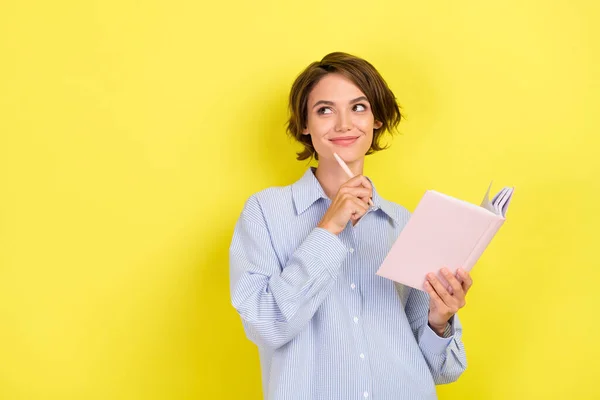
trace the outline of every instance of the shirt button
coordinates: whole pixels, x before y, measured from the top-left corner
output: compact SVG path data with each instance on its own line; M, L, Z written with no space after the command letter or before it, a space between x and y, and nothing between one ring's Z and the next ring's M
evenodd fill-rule
M353 290L357 287L356 286L353 282L350 286Z
M355 316L353 319L355 323L358 323L358 317Z
M369 395L369 393L365 391L363 394L366 399Z
M361 360L362 359L366 358L365 357L365 356L362 352L360 355Z
M349 252L352 253L354 252L354 249L353 248L349 248Z

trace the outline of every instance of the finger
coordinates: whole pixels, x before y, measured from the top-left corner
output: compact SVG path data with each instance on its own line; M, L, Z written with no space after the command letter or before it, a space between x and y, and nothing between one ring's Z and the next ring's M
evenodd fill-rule
M359 176L361 179L362 186L372 191L372 185L370 181L363 175L359 175Z
M369 190L369 199L373 198L372 197L372 190L373 190L371 182L363 175L358 175L352 178L343 185L341 186L354 187L362 187Z
M464 293L466 294L471 287L473 283L473 281L469 273L460 267L457 271L457 273L461 280Z
M362 198L371 196L371 192L369 189L362 187L343 187L341 188L340 189L340 193L345 194L350 194L356 197Z
M460 298L464 298L464 292L463 288L461 284L453 274L446 268L442 268L441 273L442 271L442 274L449 284L451 289L451 294L452 294L459 297Z
M360 198L368 204L373 198L373 189L368 179L361 175L353 178L349 181L353 185L359 185L357 186L353 186L349 185L347 186L341 185L343 186L339 189L345 193L351 193Z
M355 187L363 187L371 189L370 188L370 184L364 175L357 175L345 182L342 186Z
M369 192L368 198L364 199L363 200L368 203L369 206L375 205L374 204L372 200L373 198L373 188L371 183L367 178L363 176L362 178L363 184L364 187L368 188Z
M342 207L349 219L356 220L362 217L368 210L367 206L364 202L357 198L349 194L345 194L343 202Z
M360 186L362 186L371 190L372 190L372 185L370 181L364 175L360 174L360 175L353 176L355 177L349 179L344 185L355 187Z
M433 273L429 273L427 276L428 281L435 290L439 296L447 306L451 306L455 301L441 282L437 278Z
M358 218L362 217L368 211L369 207L367 203L366 203L362 200L358 198L354 197L355 198L351 198L352 203L352 207L354 207L354 212L353 212L357 217Z
M430 298L430 301L433 301L438 309L447 309L447 307L443 300L442 300L433 287L427 280L424 284L425 291L429 294Z
M361 200L364 196L357 195L362 193L352 192L347 192L342 194L342 201L354 200L358 200L358 201L363 203L368 207L367 201Z
M369 203L372 198L372 193L366 189L362 189L360 195L355 196L369 206L370 205ZM366 193L362 192L363 191L367 191Z
M373 196L373 189L371 183L366 177L362 176L361 177L362 185L367 189L369 193L366 199L365 197L363 200L368 203L372 200ZM373 204L372 201L371 204Z

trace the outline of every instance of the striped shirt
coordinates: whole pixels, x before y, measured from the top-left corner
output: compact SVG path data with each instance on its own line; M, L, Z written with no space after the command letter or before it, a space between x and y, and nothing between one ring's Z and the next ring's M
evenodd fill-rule
M442 338L428 327L429 296L426 292L401 285L375 274L410 215L406 209L380 197L373 186L373 206L354 226L350 223L338 236L316 226L332 202L324 192L311 167L298 181L289 186L268 188L249 197L236 224L230 248L230 287L232 304L239 314L247 337L258 346L264 398L269 400L436 399L435 385L456 381L466 367L466 356L461 338L462 328L457 315L453 316Z

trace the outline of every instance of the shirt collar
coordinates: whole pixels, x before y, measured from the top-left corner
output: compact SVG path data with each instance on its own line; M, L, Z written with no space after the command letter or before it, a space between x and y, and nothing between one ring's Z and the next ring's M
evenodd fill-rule
M292 185L292 193L297 215L301 214L319 199L327 199L327 196L324 192L320 184L314 175L314 167L309 167L302 177Z
M314 174L315 168L310 166L302 177L292 185L292 193L297 215L300 215L321 198L326 199L328 198ZM400 222L399 210L390 202L382 198L378 193L371 179L367 178L371 183L373 187L373 197L374 209L382 211L396 222Z

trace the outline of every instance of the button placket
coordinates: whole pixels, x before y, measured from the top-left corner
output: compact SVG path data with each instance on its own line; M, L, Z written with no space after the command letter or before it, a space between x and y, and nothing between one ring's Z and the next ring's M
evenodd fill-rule
M356 334L358 339L356 348L360 369L364 371L364 378L365 378L362 395L366 399L371 398L372 372L370 364L367 358L367 344L364 327L364 319L362 314L362 309L361 291L365 289L359 285L365 283L363 273L365 273L364 268L360 268L361 254L358 248L359 243L357 239L365 234L362 230L352 229L349 233L351 245L349 250L353 265L352 271L354 272L352 279L350 280L351 296L359 300L357 304L354 300L351 304L353 304L351 312L353 312L355 325L357 329ZM350 251L351 248L355 251Z

